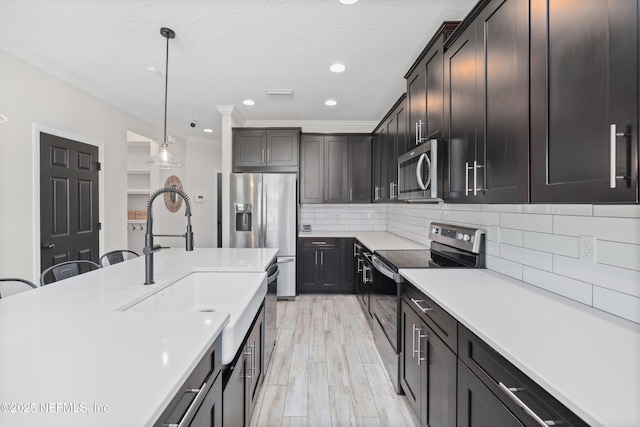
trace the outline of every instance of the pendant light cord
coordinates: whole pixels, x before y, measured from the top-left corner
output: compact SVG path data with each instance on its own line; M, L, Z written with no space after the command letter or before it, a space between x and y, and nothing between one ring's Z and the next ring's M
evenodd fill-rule
M169 49L169 37L167 34L166 39L166 50L165 73L165 85L164 108L164 136L163 143L167 143L167 113L168 81L168 71Z

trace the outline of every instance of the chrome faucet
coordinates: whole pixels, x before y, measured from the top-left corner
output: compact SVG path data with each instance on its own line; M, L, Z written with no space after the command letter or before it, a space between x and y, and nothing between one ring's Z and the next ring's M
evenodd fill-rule
M157 190L151 195L147 203L147 223L145 237L145 245L143 252L145 259L145 285L154 284L154 275L153 254L163 248L159 245L154 245L153 240L154 236L163 237L181 237L185 238L185 247L186 251L193 251L194 243L191 221L191 209L189 197L185 192L175 187L166 187ZM152 204L156 197L165 193L174 193L180 196L185 201L187 222L187 229L185 234L177 235L173 235L153 234Z

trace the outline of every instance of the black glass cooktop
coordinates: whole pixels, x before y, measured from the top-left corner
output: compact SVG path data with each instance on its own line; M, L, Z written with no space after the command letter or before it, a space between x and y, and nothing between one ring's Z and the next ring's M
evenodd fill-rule
M432 260L430 250L383 250L376 252L376 255L380 257L387 265L397 271L398 269L407 268L427 268L436 266Z

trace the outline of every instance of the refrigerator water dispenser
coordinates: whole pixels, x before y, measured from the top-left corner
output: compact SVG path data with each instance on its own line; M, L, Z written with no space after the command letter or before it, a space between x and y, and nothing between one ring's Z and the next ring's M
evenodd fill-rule
M235 203L235 213L236 231L252 231L252 221L251 204L243 204Z

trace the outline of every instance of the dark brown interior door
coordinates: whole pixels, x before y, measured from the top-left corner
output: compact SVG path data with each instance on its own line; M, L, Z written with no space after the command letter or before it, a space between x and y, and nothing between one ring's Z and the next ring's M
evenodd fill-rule
M79 259L97 262L99 254L98 181L98 147L40 132L40 212L41 234L41 271L60 262Z

